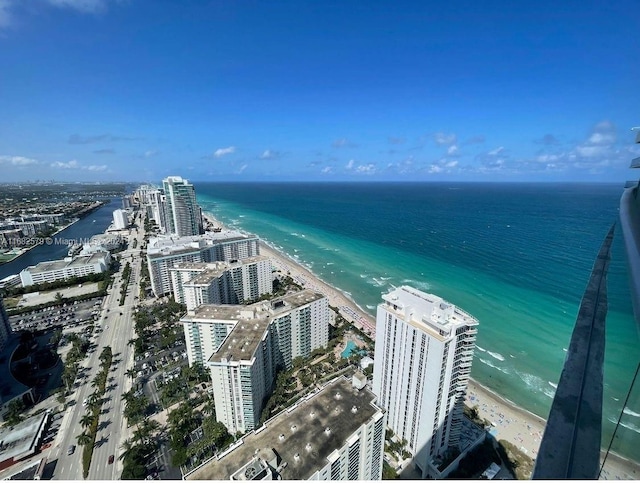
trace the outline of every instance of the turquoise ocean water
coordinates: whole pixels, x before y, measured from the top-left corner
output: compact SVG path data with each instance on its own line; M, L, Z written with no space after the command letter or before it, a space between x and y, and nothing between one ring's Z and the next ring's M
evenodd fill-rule
M201 207L227 225L256 234L311 269L319 277L349 294L364 309L374 316L381 295L392 287L407 284L443 297L475 316L480 322L472 376L481 383L524 408L546 418L560 373L578 308L595 257L610 225L617 221L621 185L552 184L388 183L353 184L305 183L235 184L199 183L195 185ZM605 365L605 388L603 426L603 445L608 444L638 361L638 333L632 316L623 244L619 229L615 238L608 281L609 303ZM633 391L612 449L640 463L640 392Z

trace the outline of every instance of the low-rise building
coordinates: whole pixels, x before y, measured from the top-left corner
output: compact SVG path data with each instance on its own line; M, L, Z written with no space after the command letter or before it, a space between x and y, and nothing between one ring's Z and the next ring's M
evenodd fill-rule
M386 414L375 403L376 398L369 389L360 387L345 377L338 377L311 394L304 397L288 409L268 420L258 429L246 435L232 446L184 477L190 480L267 480L272 479L295 480L381 480Z
M50 421L50 416L49 412L45 412L30 418L12 427L5 427L0 430L0 470L3 470L24 459L32 456L38 452L43 439L46 428Z
M61 280L75 276L79 277L86 276L90 274L105 272L109 267L111 260L109 253L100 251L93 254L53 261L41 262L34 266L29 266L20 272L21 281L23 286L51 282Z

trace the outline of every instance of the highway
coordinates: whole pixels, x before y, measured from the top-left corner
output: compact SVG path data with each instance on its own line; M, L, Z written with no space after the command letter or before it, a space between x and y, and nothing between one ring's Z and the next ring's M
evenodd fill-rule
M120 478L123 467L122 462L119 458L122 453L122 444L129 436L129 430L123 417L124 404L120 396L131 387L131 380L125 376L125 371L133 365L133 348L127 344L134 336L133 310L136 305L139 292L140 266L143 262L139 254L145 230L141 227L130 229L128 249L119 254L121 263L120 270L114 277L114 283L103 303L102 312L99 324L103 330L95 335L95 348L81 364L84 368L81 384L76 390L69 407L63 416L58 439L58 446L53 447L47 462L57 461L52 479L59 480L82 480L82 446L78 446L76 437L84 431L79 422L88 409L81 404L94 390L92 382L100 368L99 356L105 346L111 346L113 357L112 365L108 374L88 480L115 480ZM120 289L122 282L122 270L127 262L131 262L131 274L124 305L119 307ZM67 454L70 445L77 446L72 456ZM115 455L112 465L108 463L110 455ZM138 240L136 247L132 249L134 238Z

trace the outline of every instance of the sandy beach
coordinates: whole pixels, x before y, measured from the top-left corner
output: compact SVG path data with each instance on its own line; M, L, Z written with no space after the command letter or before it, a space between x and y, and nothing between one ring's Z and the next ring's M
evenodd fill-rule
M491 432L499 440L503 439L512 443L529 456L535 459L539 448L545 425L545 420L505 399L472 379L470 379L465 403L470 407L477 406L480 416L493 424ZM320 279L304 266L260 240L260 253L270 258L275 269L283 272L305 287L324 294L328 297L331 306L337 307L345 318L375 337L375 319L344 294ZM640 465L615 455L609 454L601 479L637 479L640 475ZM224 226L210 214L204 215L216 227Z

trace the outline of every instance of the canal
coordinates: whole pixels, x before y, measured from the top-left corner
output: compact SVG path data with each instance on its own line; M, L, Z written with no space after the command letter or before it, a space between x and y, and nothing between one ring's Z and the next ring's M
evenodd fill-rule
M83 240L88 239L97 234L103 233L109 226L113 219L113 211L122 207L122 199L114 196L109 203L90 213L63 231L51 237L53 244L43 244L34 248L23 255L8 263L0 265L0 279L18 273L28 266L34 265L41 262L61 259L67 256L68 250L67 244L61 240Z

